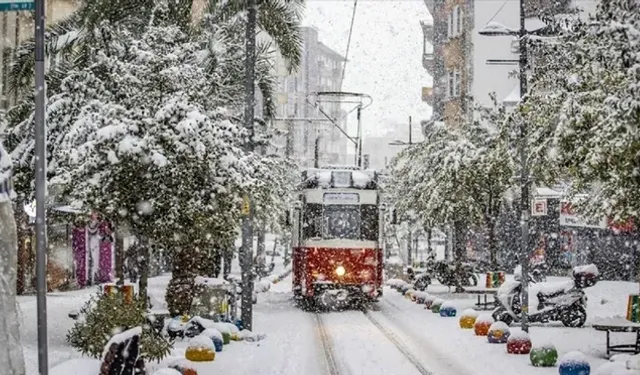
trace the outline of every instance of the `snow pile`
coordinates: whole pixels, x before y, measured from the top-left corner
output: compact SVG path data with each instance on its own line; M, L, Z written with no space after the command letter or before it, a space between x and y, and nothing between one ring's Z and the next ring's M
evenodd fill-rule
M400 279L390 279L388 280L387 280L386 284L391 287L399 287L407 283L404 281Z
M353 171L352 174L352 178L354 186L354 187L359 188L364 188L372 181L371 177L367 174L363 172L359 171Z
M443 301L440 307L442 309L455 309L455 304L451 301Z
M264 293L270 290L271 282L267 280L261 280L259 281L254 283L254 291L257 293Z
M638 355L629 356L631 357L627 359L626 364L627 369L634 370L639 370L640 372L640 354L636 354Z
M101 365L101 361L94 359L80 358L78 359L72 359L64 362L52 368L49 373L51 375L84 375L99 374Z
M403 263L400 257L396 255L394 255L385 260L386 265L387 264L394 265L402 265Z
M228 285L231 284L227 281L221 278L209 278L198 276L195 279L195 285L207 285L211 286L216 285Z
M206 329L199 335L204 336L210 338L217 338L221 340L223 339L223 337L222 333L218 330L214 328L208 328Z
M494 332L498 331L507 332L509 331L509 327L506 323L501 321L497 321L492 324L489 329L489 332Z
M597 368L594 374L595 375L615 375L620 372L618 371L626 370L626 368L623 363L619 362L609 362L603 364Z
M220 322L213 322L212 327L213 328L217 329L221 334L227 334L231 335L233 333L230 327L232 325L231 324Z
M489 324L493 324L495 321L491 314L482 314L478 315L475 322L476 322L476 324L480 323Z
M249 342L254 342L263 340L266 338L266 334L262 333L255 333L251 331L245 329L240 332L239 335L242 340Z
M115 335L114 334L105 346L103 350L102 358L103 360L108 353L110 347L114 344L120 344L136 336L142 336L142 327L136 327L131 329Z
M164 368L166 369L161 369L153 373L153 375L182 375L180 372L174 369L168 368Z
M209 350L214 351L215 349L213 342L209 337L201 335L199 335L189 340L189 344L188 348L192 350Z
M438 305L442 306L443 302L444 304L445 302L446 301L440 298L435 298L437 299L433 300L433 305Z
M517 342L530 341L530 337L528 333L521 330L516 330L511 332L509 337L508 342Z
M562 365L568 366L569 365L588 364L589 363L586 357L582 352L578 351L573 351L566 353L560 360L559 364Z
M467 309L462 312L461 317L476 317L476 319L479 315L479 312L473 309Z
M599 275L599 271L596 265L594 264L590 264L588 265L578 266L574 267L573 272L575 274L588 274L592 275L597 276Z

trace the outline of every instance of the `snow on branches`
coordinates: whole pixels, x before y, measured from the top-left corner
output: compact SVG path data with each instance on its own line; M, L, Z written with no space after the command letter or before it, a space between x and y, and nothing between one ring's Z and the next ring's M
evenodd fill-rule
M590 198L582 202L582 208L589 214L596 216L604 214L619 220L638 216L640 209L639 181L640 169L640 26L640 5L635 0L603 0L598 6L595 16L584 22L576 22L559 37L558 42L541 46L543 54L535 66L532 85L536 89L529 99L530 112L528 116L538 139L548 142L554 151L551 156L571 183L572 193L588 193Z

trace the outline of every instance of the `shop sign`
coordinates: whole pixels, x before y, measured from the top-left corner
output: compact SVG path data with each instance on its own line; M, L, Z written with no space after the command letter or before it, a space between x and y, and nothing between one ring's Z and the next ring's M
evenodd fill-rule
M600 219L587 219L583 217L576 214L570 202L561 202L559 222L561 226L581 227L588 228L607 229L607 221L605 217L603 217Z
M546 216L547 214L547 199L534 199L531 206L531 215L534 216Z

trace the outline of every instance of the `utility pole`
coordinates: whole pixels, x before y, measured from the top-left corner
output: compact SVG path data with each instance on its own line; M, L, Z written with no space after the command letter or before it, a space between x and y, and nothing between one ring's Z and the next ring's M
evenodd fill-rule
M521 121L520 126L520 144L521 174L520 178L521 192L521 258L522 280L522 310L521 325L523 331L528 332L528 318L529 300L528 296L529 282L529 221L530 213L529 180L528 159L527 155L528 149L526 143L528 139L528 130L525 121ZM519 64L520 86L520 101L522 102L527 90L526 74L527 66L527 49L526 40L527 32L525 24L525 7L524 0L519 0L520 14L519 43Z
M363 136L362 131L361 114L362 110L362 106L360 103L357 108L357 131L358 135L357 154L356 159L357 157L357 165L358 167L362 167L362 148L363 142L362 138Z
M251 201L251 197L245 195L242 210L242 244L240 255L242 285L241 300L241 318L244 329L252 330L252 316L253 276L252 268L253 252L253 206ZM253 152L255 148L254 141L254 129L255 81L255 65L256 35L255 37L257 7L256 0L247 0L247 6L246 42L245 71L245 126L249 134L249 139L245 149L249 152Z
M47 309L46 300L47 285L46 274L47 258L46 260L47 242L46 217L45 201L46 197L46 132L45 113L46 99L45 66L45 0L35 0L35 23L34 27L35 39L35 148L35 186L36 208L36 251L37 305L38 349L38 359L39 375L48 375L48 369Z

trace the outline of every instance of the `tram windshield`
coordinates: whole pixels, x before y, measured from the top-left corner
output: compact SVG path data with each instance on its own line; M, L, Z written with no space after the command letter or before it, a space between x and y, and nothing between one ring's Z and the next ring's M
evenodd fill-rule
M335 205L307 204L304 213L303 238L307 239L311 238L334 239L344 239L376 241L378 238L378 212L377 205Z

